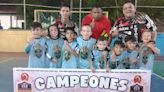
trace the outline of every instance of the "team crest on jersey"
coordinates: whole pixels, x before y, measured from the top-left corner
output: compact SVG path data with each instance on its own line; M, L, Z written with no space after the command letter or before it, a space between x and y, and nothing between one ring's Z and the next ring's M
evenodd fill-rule
M123 63L123 67L126 69L130 69L130 61L129 57L126 57Z
M29 75L26 73L22 73L21 76L21 81L22 82L18 83L17 91L15 92L32 92L32 88L31 83L28 83L29 79Z
M143 64L147 64L148 60L148 55L152 52L150 48L146 48L146 50L144 52L142 60Z
M116 62L112 61L110 63L110 68L112 69L116 69L117 67L120 63L120 61L114 61Z
M54 46L53 51L54 49L54 55L56 59L59 59L61 56L61 49L59 45L55 45L57 46Z
M143 64L147 64L148 60L148 56L146 55L144 55L142 60Z
M34 52L36 57L39 58L42 56L42 51L43 53L41 45L38 43L34 46Z
M82 59L87 59L89 54L88 53L88 48L85 46L81 48L80 51L80 55Z
M106 61L105 62L105 57L101 56L99 59L99 68L102 69L103 69Z
M68 61L71 57L71 53L67 51L64 52L65 60Z

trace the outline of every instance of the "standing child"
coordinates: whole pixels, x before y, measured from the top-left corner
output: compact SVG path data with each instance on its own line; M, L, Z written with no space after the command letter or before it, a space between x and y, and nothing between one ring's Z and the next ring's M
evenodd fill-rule
M48 60L48 67L51 68L61 68L62 61L61 60L61 51L64 41L63 39L59 37L59 30L58 30L56 25L50 25L48 29L48 34L49 38L46 43L47 45L47 51L46 55L48 59L47 62Z
M77 68L78 56L76 52L76 51L78 47L78 45L76 41L75 40L75 36L76 34L73 27L71 28L67 28L65 29L67 42L65 39L64 44L64 45L62 49L62 68L73 68L73 69Z
M108 36L106 37L104 36L108 34L105 34L105 35L101 35L97 41L96 46L98 47L92 50L92 59L90 63L90 67L93 72L96 70L94 69L106 69L108 73L109 69L109 65L107 55L108 57L107 45L108 47Z
M90 25L83 25L82 28L81 32L80 32L82 36L79 36L77 39L78 46L79 50L79 64L78 64L80 69L89 69L90 67L90 62L89 62L91 58L91 50L93 49L93 45L97 42L96 41L95 39L91 37L92 33L92 29L91 29Z
M126 50L124 52L125 57L126 57L124 61L123 66L125 69L138 69L139 68L138 63L138 52L136 46L137 43L135 42L137 42L135 37L133 36L126 36L125 41Z
M33 22L31 26L32 37L31 38L28 42L26 46L25 51L28 55L29 53L29 57L28 66L30 68L44 68L46 67L45 62L45 57L46 45L45 47L46 40L45 38L41 36L42 32L41 29L42 31L42 27L40 23L38 22Z
M142 41L139 51L139 57L140 69L152 70L153 69L154 59L154 54L160 54L160 50L155 46L155 42L150 40L152 39L152 33L148 30L150 29L145 29L143 33L142 34Z
M121 42L123 41L117 40L114 42L114 45L112 49L109 53L109 57L108 55L110 67L112 69L121 69L122 67L122 63L124 59L123 50L124 52L124 47L125 47L123 43Z

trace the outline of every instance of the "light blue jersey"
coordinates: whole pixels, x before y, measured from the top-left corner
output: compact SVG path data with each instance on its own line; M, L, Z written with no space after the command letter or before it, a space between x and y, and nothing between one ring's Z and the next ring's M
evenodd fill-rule
M110 51L108 56L109 60L109 65L111 69L122 69L122 65L124 58L125 60L124 53L120 53L122 54L116 56L116 61L113 61L112 58L112 54L115 52L111 51Z
M138 59L137 59L138 57L138 51L136 50L128 51L130 50L125 50L123 53L123 54L125 58L123 64L123 68L126 69L139 69ZM137 61L137 62L135 65L134 60L138 60Z
M78 60L78 56L75 56L66 50L65 46L63 44L62 53L62 68L65 68L63 69L67 68L76 69L77 68ZM69 44L71 48L71 49L76 50L78 47L78 45L76 41L71 41L73 42L69 42Z
M99 50L96 48L97 49L93 49L92 52L92 59L93 65L95 69L105 69L106 67L106 63L108 60L107 56L106 58L104 58L102 57L103 51L104 50Z
M154 61L154 55L151 49L147 47L143 47L139 55L139 63L140 69L152 70L153 69Z
M45 68L46 67L45 60L46 44L45 46L46 40L46 38L42 37L41 38L35 39L30 43L26 45L25 50L26 53L29 54L28 68Z
M79 50L79 59L78 68L83 69L89 69L90 67L91 53L92 48L93 50L93 46L96 42L97 41L93 38L88 39L90 40L85 40L81 37L83 36L79 36L77 39L78 46Z
M47 53L46 53L48 65L49 68L61 68L62 63L62 59L61 56L62 58L61 53L62 47L64 43L64 40L60 38L56 39L53 39L49 38L46 43L47 45Z

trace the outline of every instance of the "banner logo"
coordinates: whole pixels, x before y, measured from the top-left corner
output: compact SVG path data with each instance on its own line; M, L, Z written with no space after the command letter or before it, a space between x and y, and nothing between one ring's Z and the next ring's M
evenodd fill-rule
M140 75L136 75L134 78L133 82L136 83L134 85L130 87L130 92L143 92L144 89L142 85L140 85L142 80L142 77Z
M32 92L32 88L30 83L28 83L29 77L30 76L26 73L22 73L21 76L21 82L19 83L18 84L17 92Z

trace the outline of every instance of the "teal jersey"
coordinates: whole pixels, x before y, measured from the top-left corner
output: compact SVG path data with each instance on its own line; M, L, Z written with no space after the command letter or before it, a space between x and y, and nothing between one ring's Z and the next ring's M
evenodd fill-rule
M42 37L41 38L35 39L30 43L26 45L25 50L26 53L29 54L28 67L29 68L45 68L46 67L45 58L46 47L45 42L46 44L46 38Z
M104 58L102 57L103 51L104 50L99 50L96 48L97 49L93 49L92 52L92 57L91 55L92 59L93 65L95 69L105 69L106 67L106 63L108 60L107 56L106 58Z
M64 40L62 38L54 39L49 38L46 43L47 45L47 53L46 53L48 65L49 68L61 68L62 62L62 57L61 59L62 56L61 55L62 47L64 43Z
M139 55L139 63L140 69L152 70L153 69L154 61L154 54L151 49L147 47L143 47Z
M93 38L88 39L90 40L85 40L81 37L83 36L79 36L77 39L78 46L79 52L78 50L79 57L78 68L83 69L89 69L90 68L91 54L91 50L93 49L93 45L96 44L96 40Z
M62 53L62 68L67 68L76 69L77 68L78 60L78 56L75 56L66 50L65 46L63 44ZM76 41L71 41L73 42L69 42L69 44L71 48L72 49L76 51L78 47L78 45Z
M139 69L138 58L138 51L136 50L128 51L130 50L125 50L123 53L123 54L125 58L123 63L121 64L123 64L123 68L126 69ZM134 60L137 60L137 63L134 63Z
M116 61L113 61L112 58L112 54L115 52L111 51L110 51L108 56L109 60L109 65L111 69L122 69L122 65L124 58L125 60L124 53L120 53L122 54L116 56Z

